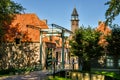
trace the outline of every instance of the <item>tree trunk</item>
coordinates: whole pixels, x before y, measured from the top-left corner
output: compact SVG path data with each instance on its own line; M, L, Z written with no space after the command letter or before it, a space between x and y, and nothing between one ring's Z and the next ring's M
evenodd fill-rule
M83 64L83 71L91 72L90 71L90 67L91 69L90 62L91 61L84 61Z

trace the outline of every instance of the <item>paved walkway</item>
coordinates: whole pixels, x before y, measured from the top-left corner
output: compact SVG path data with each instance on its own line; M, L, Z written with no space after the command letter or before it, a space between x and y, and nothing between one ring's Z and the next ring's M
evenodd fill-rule
M29 73L31 74L21 75L17 75L6 77L8 76L4 77L0 77L0 80L46 80L47 78L47 72L45 71L37 71L33 72Z

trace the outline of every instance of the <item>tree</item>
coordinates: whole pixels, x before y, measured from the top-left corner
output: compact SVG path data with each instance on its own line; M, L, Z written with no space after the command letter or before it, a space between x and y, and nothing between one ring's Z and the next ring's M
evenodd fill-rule
M107 2L106 1L105 5L108 5L108 9L107 9L105 14L106 18L106 24L111 24L112 22L115 18L115 17L119 15L120 11L120 0L111 0Z
M11 23L11 22L14 18L16 16L13 16L17 13L19 13L23 11L24 9L20 4L13 2L15 1L7 0L0 0L0 37L1 39L0 40L2 40L2 38L4 35L6 30L4 29L8 29L7 28Z
M79 60L79 65L81 64L80 62L84 62L84 66L85 64L84 68L86 71L86 69L90 70L90 66L89 68L87 67L91 65L89 63L92 58L99 58L102 54L103 48L98 44L100 35L100 33L93 29L89 27L87 28L82 27L76 31L71 41L70 40L71 52L72 53L77 56L78 56Z
M107 40L108 43L107 48L108 54L106 55L111 56L113 56L114 57L114 61L116 62L113 63L118 64L118 60L117 59L119 58L120 54L120 26L116 25L113 25L111 33L111 36L108 36L106 40ZM118 65L115 65L116 68Z
M109 52L109 54L114 55L112 54L119 55L120 55L119 49L120 51L120 27L119 26L115 24L116 25L113 25L111 33L111 34L112 35L107 37L107 42L109 43L107 47L107 49Z

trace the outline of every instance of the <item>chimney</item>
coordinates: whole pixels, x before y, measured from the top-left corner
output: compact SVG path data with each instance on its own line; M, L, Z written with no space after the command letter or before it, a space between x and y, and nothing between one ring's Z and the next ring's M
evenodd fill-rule
M99 25L103 22L99 20L98 22L98 26Z
M41 20L46 24L47 24L47 19L43 19L45 20Z

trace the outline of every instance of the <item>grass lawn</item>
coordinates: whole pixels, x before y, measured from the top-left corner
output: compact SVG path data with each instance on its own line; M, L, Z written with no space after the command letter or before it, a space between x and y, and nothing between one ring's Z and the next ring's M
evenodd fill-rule
M48 76L50 77L46 80L72 80L70 79L64 78L57 76L56 75L53 79L53 76Z
M118 79L120 80L120 74L118 74L114 72L107 72L103 71L101 72L97 71L94 73L103 75L107 76Z

